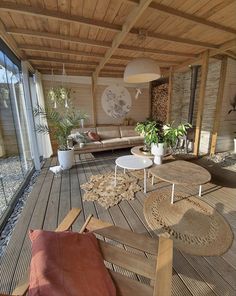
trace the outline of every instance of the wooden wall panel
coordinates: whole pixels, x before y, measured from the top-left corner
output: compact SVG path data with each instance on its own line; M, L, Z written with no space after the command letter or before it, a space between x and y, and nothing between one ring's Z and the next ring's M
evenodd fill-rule
M88 84L66 83L63 85L71 89L71 98L73 102L73 105L80 110L85 112L89 115L89 119L87 121L86 119L86 124L90 125L94 124L93 120L92 105L92 92L91 88ZM49 89L52 85L53 84L49 81L44 81L43 83L45 99L48 102L47 94ZM62 84L56 81L53 85L58 86Z
M92 84L91 77L82 77L70 76L68 75L63 83L65 87L71 88L71 96L75 107L80 109L88 113L90 117L86 124L90 125L94 125L93 118ZM141 86L142 94L135 100L136 86L132 86L124 85L128 90L131 96L132 102L132 106L130 111L126 117L131 118L136 122L145 120L150 114L150 100L149 87L147 83L145 86ZM123 80L118 78L98 78L98 84L96 88L96 116L97 124L100 125L106 124L111 125L113 124L118 125L123 123L124 118L116 119L112 118L106 114L102 107L101 100L102 94L106 87L112 84L118 83L123 85ZM43 75L43 83L45 98L47 102L47 93L49 89L53 85L58 86L63 84L57 80L61 79L61 76L55 76L54 84L49 80L51 79L50 75Z
M222 107L220 119L220 127L218 135L216 148L216 152L228 151L233 150L233 139L235 135L234 132L236 132L236 112L231 112L229 115L228 112L232 107L229 102L232 97L232 94L236 93L236 61L229 58L227 64L227 68L225 84L224 91Z
M140 121L144 121L148 116L149 118L150 110L150 104L149 89L147 88L142 89L142 93L143 94L139 95L138 99L135 99L136 89L137 88L131 87L126 87L128 90L131 96L132 102L132 106L130 111L127 115L126 117L128 118L132 118L135 122ZM97 123L98 125L109 124L122 124L124 119L125 118L121 118L117 119L112 118L106 114L102 107L101 100L102 94L106 87L106 85L98 85L97 90L97 94L96 98L97 100Z

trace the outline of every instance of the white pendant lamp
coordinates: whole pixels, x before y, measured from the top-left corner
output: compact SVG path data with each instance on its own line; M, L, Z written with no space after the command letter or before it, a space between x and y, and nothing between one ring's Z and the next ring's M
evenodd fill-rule
M160 78L161 74L160 72L160 68L157 62L154 60L150 58L136 58L127 64L127 65L124 72L124 81L128 83L143 83L152 81L157 79Z

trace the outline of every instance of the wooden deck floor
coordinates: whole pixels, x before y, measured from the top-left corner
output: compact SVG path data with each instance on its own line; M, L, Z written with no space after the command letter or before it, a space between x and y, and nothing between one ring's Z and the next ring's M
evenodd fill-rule
M11 292L27 268L30 258L30 245L27 234L29 229L42 228L48 230L53 230L72 207L78 207L82 208L82 214L75 224L73 230L78 230L87 216L91 213L96 217L139 233L148 233L152 236L154 235L147 225L143 215L143 202L145 197L142 191L138 193L135 200L129 202L123 201L118 205L106 210L96 203L90 202L82 202L80 184L86 182L92 174L110 172L114 170L114 161L118 155L127 154L128 150L122 151L97 153L95 156L91 154L85 154L80 156L76 156L76 165L69 171L63 173L61 177L54 177L52 173L48 170L49 166L56 164L57 160L54 158L47 160L19 219L10 242L4 255L1 261L0 277L0 291L7 293ZM236 239L233 244L227 253L220 257L200 257L187 255L175 249L174 254L172 295L185 296L208 296L212 295L225 296L236 296ZM204 199L211 205L216 208L223 214L230 224L236 235L236 188L223 187L216 185L213 177L213 182L205 186L203 191ZM167 183L161 182L156 186L167 186ZM154 190L149 183L148 190ZM221 179L218 172L218 180Z

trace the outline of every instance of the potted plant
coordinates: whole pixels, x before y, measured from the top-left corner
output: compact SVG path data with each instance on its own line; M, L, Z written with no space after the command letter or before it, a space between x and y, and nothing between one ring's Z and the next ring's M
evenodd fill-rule
M150 138L148 135L148 131L150 130L152 123L152 121L148 120L147 120L143 122L139 122L136 124L135 131L137 131L140 135L144 136L144 144L143 151L149 153L151 149L151 145Z
M175 152L178 145L179 139L181 137L185 136L187 133L187 129L191 127L191 124L187 123L181 123L177 126L175 128L174 123L175 122L171 122L173 123L167 124L163 127L164 133L165 141L173 154Z
M162 159L164 155L165 151L165 140L164 135L163 124L160 122L152 121L148 126L147 137L149 142L151 146L151 153L155 156L154 159L154 163L158 165L162 164Z
M68 142L68 138L71 132L71 130L79 125L81 118L81 112L76 111L72 108L59 108L56 110L49 107L45 109L39 106L34 109L34 115L44 117L47 121L49 125L40 123L36 125L36 131L40 133L45 133L43 134L50 133L56 139L58 146L58 158L60 166L64 169L70 169L74 163L74 152L73 148L70 148Z

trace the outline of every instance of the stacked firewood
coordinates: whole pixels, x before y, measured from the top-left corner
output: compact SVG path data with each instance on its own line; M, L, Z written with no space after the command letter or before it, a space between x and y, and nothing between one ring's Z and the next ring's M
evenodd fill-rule
M166 122L167 114L168 94L168 83L162 83L164 84L154 86L152 87L151 96L151 115L153 120L162 121L162 122Z

